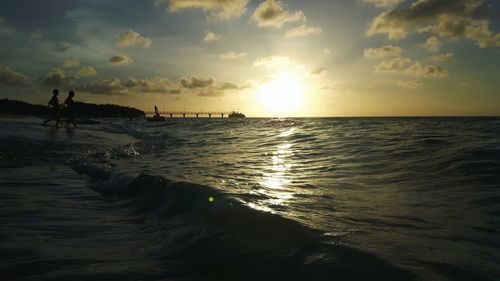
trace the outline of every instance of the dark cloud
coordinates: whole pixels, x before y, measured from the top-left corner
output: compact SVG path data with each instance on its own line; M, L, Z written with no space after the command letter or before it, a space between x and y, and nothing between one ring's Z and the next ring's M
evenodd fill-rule
M393 58L395 59L387 60L383 61L376 66L375 69L377 73L386 73L401 72L412 62L410 59L406 58Z
M265 0L259 4L252 17L252 20L257 23L258 27L268 27L281 28L285 23L289 22L306 21L306 18L304 14L301 10L290 12L285 10L286 6L283 2L275 0Z
M489 29L490 22L486 20L473 20L469 18L455 18L446 16L442 16L437 24L418 28L417 31L421 33L433 33L442 37L455 38L463 36L471 40L475 41L478 46L482 48L500 46L500 33L495 34Z
M90 66L86 66L88 67L84 67L76 71L75 74L78 77L83 77L96 76L97 74L97 72L94 67Z
M170 94L181 94L182 92L182 90L180 89L171 89L167 90L163 93Z
M225 92L221 90L212 88L210 88L201 91L197 93L198 96L205 97L220 97L225 95Z
M122 84L133 91L137 90L143 93L149 93L172 94L180 94L181 90L177 83L174 83L169 80L165 78L155 77L151 79L139 79L131 78Z
M79 91L86 92L94 94L109 95L135 94L139 93L150 94L181 94L181 89L178 83L174 83L165 78L157 77L149 79L142 79L130 78L125 81L121 81L120 79L116 78L105 80L101 80L83 85L78 88Z
M363 2L372 4L376 6L378 8L387 8L396 6L405 0L363 0Z
M400 47L392 45L388 45L380 48L368 48L364 50L364 57L367 58L377 58L394 57L398 57L402 54L402 49Z
M448 76L449 72L438 66L427 64L417 61L413 61L407 58L400 57L389 60L383 61L374 68L377 73L393 73L411 76L416 77L443 77Z
M232 82L225 82L218 88L221 90L241 90L246 89L251 87L252 86L248 83L244 84L245 85L240 85L236 83Z
M11 69L10 67L6 66L0 66L0 85L15 86L22 87L26 87L31 85L30 81L28 77Z
M194 76L190 78L184 78L180 80L180 86L187 89L188 93L192 93L204 97L219 97L225 95L226 92L231 91L236 91L246 89L252 86L248 83L242 85L232 82L224 82L221 86L216 85L216 82L214 78L198 78Z
M220 89L225 90L236 90L240 89L240 86L238 84L230 82L225 82L220 88Z
M481 47L500 46L500 35L495 33L489 29L490 22L489 20L495 13L486 0L415 0L408 8L392 9L384 12L375 18L371 23L366 35L371 36L377 34L387 34L390 39L401 39L406 37L408 33L415 30L419 32L430 32L445 37L464 37L474 41Z
M173 94L190 93L205 97L216 97L224 95L226 91L242 90L251 86L249 84L241 85L231 82L226 82L219 87L215 84L215 79L211 78L202 79L194 76L188 79L184 78L179 81L174 81L161 77L157 77L146 79L129 78L126 82L116 78L105 80L101 80L83 85L77 88L78 91L86 92L94 94L108 95L125 94Z
M156 0L154 5L168 4L167 11L172 13L187 9L197 8L206 11L210 11L212 16L219 19L228 19L232 18L239 17L246 11L246 7L249 1L250 0Z
M66 75L63 69L59 68L53 68L47 75L43 80L43 83L47 86L53 87L66 86L73 85L76 81L77 79L78 78L72 75Z
M326 68L325 67L322 67L318 68L312 71L311 74L316 76L320 76L326 74L328 72Z
M471 17L481 17L488 16L490 13L486 2L482 0L416 0L411 4L409 8L403 9L396 9L389 12L387 16L394 19L399 19L416 22L431 19L431 20L444 15L450 16Z
M96 76L97 74L96 70L92 66L88 66L68 73L62 68L54 68L42 79L44 84L47 86L53 87L66 86L70 86L76 83L79 78L84 77Z
M116 56L112 56L108 61L110 64L117 65L125 65L130 64L134 62L133 59L132 59L126 55L114 55Z
M201 88L205 88L210 87L215 85L215 79L211 78L205 78L207 79L202 78L198 78L193 76L194 77L188 78L184 78L180 80L181 85L185 88L192 89Z
M106 95L120 95L125 94L126 89L123 85L120 79L116 78L105 80L99 80L93 83L86 84L81 86L76 89L79 91L93 94Z
M415 77L444 77L448 76L449 73L441 67L440 66L425 64L420 62L416 62L412 65L407 69L406 69L404 73Z

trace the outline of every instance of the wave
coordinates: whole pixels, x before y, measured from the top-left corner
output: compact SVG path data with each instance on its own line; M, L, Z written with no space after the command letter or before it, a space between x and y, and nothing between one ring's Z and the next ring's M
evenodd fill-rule
M183 280L366 280L414 280L413 275L382 260L373 255L333 241L328 237L295 221L269 213L250 208L241 201L207 186L183 182L172 181L160 176L141 174L135 177L125 174L108 174L108 180L99 182L94 188L108 198L114 200L116 207L125 210L130 216L146 223L145 228L157 233L150 254L166 266L168 270L155 278L171 278ZM90 174L96 175L95 169ZM96 173L101 176L107 173Z

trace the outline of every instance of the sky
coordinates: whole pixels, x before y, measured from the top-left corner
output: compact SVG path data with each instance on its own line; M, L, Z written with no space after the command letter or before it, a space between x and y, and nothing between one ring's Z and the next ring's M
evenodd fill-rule
M53 88L59 88L63 100L70 89L76 91L76 101L119 104L149 110L155 105L165 111L242 111L248 116L316 117L327 116L385 116L500 115L500 1L493 0L204 0L1 0L0 8L0 97L44 104L48 102Z

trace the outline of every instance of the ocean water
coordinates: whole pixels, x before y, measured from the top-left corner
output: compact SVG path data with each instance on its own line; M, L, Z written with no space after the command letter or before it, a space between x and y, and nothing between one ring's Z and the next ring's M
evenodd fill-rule
M148 123L143 121L103 120L74 129L41 127L41 120L34 118L1 118L0 123L0 273L2 280L476 280L500 280L500 118L341 118L319 119L170 119L162 123Z

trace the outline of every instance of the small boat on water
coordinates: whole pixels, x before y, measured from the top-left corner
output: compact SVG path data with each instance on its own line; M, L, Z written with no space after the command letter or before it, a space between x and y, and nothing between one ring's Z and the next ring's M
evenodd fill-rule
M162 122L166 120L165 117L161 116L157 106L154 106L155 115L152 117L147 117L147 121L150 122Z
M246 117L243 113L235 111L231 112L228 116L230 118L246 118Z

